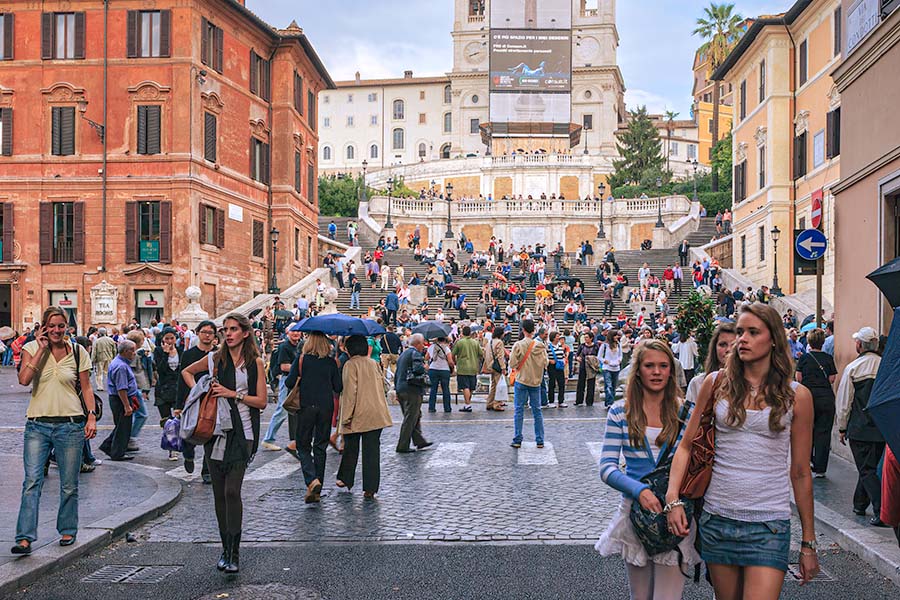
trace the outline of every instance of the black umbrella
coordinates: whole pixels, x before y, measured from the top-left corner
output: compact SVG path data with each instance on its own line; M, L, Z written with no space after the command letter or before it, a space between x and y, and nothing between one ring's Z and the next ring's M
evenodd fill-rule
M422 322L412 329L412 334L422 334L426 340L430 340L442 337L448 337L450 333L450 327L441 322L432 320L427 320Z
M900 256L865 276L876 285L885 297L892 308L900 307Z
M255 309L249 313L248 318L251 319L255 318L258 314L262 312L263 308L258 308L256 309Z

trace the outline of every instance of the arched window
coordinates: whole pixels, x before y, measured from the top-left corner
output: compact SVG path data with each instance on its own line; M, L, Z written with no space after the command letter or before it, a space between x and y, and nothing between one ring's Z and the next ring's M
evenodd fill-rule
M379 152L378 145L373 143L370 147L369 153L369 157L373 159L377 159L378 157Z
M405 147L405 131L401 128L395 128L392 133L392 146L394 150L403 150Z
M451 147L449 143L442 145L440 152L440 157L443 159L449 159L450 157L450 149Z
M399 99L393 101L393 120L405 120L405 104L403 100Z
M447 84L444 88L443 96L443 100L444 104L451 104L452 100L451 85Z
M332 160L332 150L330 146L324 146L322 152L323 156L323 160L328 161Z
M350 145L346 147L346 159L349 160L354 160L355 158L355 150L354 146Z
M443 133L452 133L452 115L449 111L443 115Z
M425 143L423 142L418 145L418 154L420 158L425 158L427 154L427 148Z

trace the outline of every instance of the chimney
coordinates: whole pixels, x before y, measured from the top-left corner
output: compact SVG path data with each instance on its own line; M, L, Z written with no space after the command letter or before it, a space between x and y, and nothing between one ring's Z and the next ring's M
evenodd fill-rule
M408 70L404 71L404 78L407 79L411 79L413 75L413 71L411 70Z
M355 80L357 84L360 84L361 80L361 75L359 71L356 71L355 74Z

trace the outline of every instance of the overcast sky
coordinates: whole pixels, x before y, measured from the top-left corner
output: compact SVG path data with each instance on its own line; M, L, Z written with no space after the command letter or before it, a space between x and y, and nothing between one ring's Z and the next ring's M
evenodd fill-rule
M452 42L450 34L453 18L453 0L247 0L248 7L273 26L286 27L293 18L304 30L335 80L351 79L358 69L363 78L400 77L404 70L412 69L416 76L444 74L452 68ZM692 66L694 52L700 41L690 33L705 3L698 0L619 0L617 22L620 38L618 60L626 85L626 101L630 108L645 103L653 113L673 109L688 119L691 104ZM794 0L740 0L735 3L737 11L745 17L786 11Z

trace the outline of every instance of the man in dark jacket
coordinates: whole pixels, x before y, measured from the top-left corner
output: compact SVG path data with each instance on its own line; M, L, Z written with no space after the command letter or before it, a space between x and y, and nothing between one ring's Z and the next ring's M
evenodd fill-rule
M678 246L678 253L680 265L683 267L688 265L688 260L690 245L686 239Z
M399 298L396 292L392 290L387 295L385 299L385 308L387 312L387 324L396 325L397 312L399 309Z
M179 366L179 375L174 415L180 416L190 389L180 375L180 372L195 362L206 357L208 353L215 350L216 342L216 325L211 321L206 320L201 322L195 330L198 337L197 345L183 352ZM184 468L187 473L194 473L195 446L185 441L183 445ZM204 457L201 473L203 483L211 484L208 465ZM202 372L195 375L197 380L207 372Z
M403 417L396 452L401 453L415 452L410 446L411 441L419 451L433 445L423 437L421 431L421 408L425 385L406 381L410 372L416 377L424 377L426 370L424 364L425 339L421 334L413 334L410 339L409 346L398 358L395 382L397 397L403 413Z

